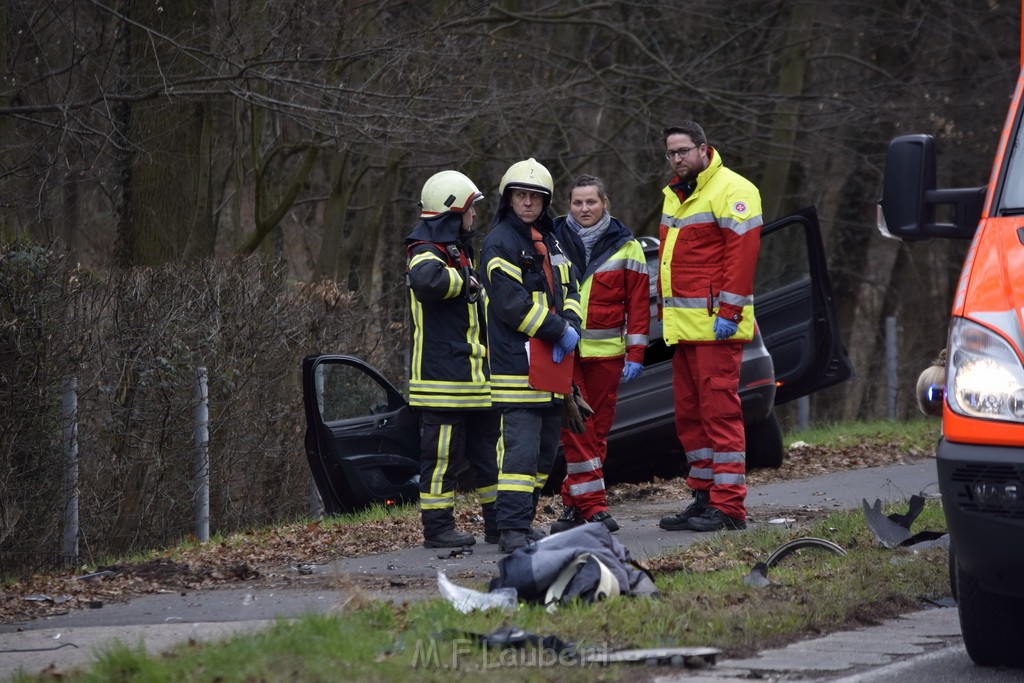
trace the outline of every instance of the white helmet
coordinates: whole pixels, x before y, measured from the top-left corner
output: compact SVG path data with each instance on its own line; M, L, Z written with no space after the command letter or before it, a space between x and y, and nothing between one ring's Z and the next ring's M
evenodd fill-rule
M590 553L585 552L579 555L567 564L548 588L544 601L548 612L554 612L562 602L567 589L578 574L587 563L594 563L598 567L600 576L598 583L593 592L593 600L597 601L614 598L620 595L620 589L618 581L615 576L604 563Z
M446 170L433 175L424 183L421 193L420 208L421 206L420 218L432 218L448 212L463 213L474 203L483 198L483 195L469 178L460 172L452 170Z
M542 193L550 197L553 192L553 183L551 174L545 167L533 158L518 162L509 167L500 182L499 193L503 196L507 187L512 187L520 188Z

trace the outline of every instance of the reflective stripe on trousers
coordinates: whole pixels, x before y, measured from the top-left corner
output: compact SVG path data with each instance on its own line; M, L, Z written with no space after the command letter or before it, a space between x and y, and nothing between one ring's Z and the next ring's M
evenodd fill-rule
M463 462L469 463L475 487L485 513L495 501L497 481L497 448L500 432L500 412L495 409L474 411L448 411L420 410L420 508L425 536L434 536L455 528L453 512L457 474ZM487 512L484 519L493 518L493 512Z
M585 518L608 509L603 474L603 467L607 454L607 435L614 420L618 389L624 364L624 357L597 361L577 362L574 368L574 379L584 398L595 412L588 421L586 431L582 436L563 428L561 435L565 456L567 474L561 488L561 497L564 505L577 507Z
M708 344L677 344L673 356L673 389L675 400L675 418L677 433L690 467L687 484L692 490L710 490L710 505L736 519L746 519L745 502L745 436L741 404L738 392L743 343Z
M499 464L497 492L497 524L499 530L528 530L532 524L535 513L537 496L546 481L558 449L562 406L558 404L537 408L502 408L501 436L499 450L502 454Z

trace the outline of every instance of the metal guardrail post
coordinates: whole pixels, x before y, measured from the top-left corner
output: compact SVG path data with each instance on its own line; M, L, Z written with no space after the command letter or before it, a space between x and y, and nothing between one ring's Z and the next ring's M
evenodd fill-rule
M210 476L209 443L208 375L206 367L199 367L197 373L195 388L194 431L195 459L194 472L194 499L195 533L199 541L205 544L209 539L209 524L210 520L209 499Z
M77 378L69 377L64 380L62 388L62 398L61 421L63 432L64 469L62 499L62 555L65 562L76 562L78 560L79 513L78 468L77 382Z

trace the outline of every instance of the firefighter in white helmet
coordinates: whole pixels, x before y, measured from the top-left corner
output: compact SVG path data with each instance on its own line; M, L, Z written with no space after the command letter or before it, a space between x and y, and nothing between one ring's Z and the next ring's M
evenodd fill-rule
M484 324L484 305L471 242L476 211L474 204L484 196L472 181L460 172L448 169L430 177L422 187L420 220L405 240L411 320L410 405L416 409L420 420L421 445L419 501L425 547L458 547L475 544L474 536L455 529L454 511L457 466L464 458L471 468L482 507L485 541L498 542L495 509L497 470L496 448L500 429L500 416L492 406Z
M502 411L502 428L499 449L503 453L498 477L497 516L501 551L509 553L544 534L532 528L538 499L557 453L562 415L562 394L533 388L530 383L530 365L541 362L535 356L527 358L529 339L538 338L554 345L548 363L572 362L571 355L579 339L580 304L570 262L553 233L553 221L548 212L553 190L552 176L544 166L532 158L511 165L500 182L500 203L481 250L488 296L487 317L493 404Z

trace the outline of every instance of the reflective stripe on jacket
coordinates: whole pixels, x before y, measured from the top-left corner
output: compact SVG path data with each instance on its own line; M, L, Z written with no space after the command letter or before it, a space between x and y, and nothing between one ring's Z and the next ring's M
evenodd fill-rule
M671 184L663 189L664 199L662 220L660 227L659 280L664 340L669 344L681 342L714 343L713 317L717 315L738 322L738 331L728 342L752 340L754 330L753 282L759 248L762 223L760 194L752 183L724 166L717 151L709 147L710 165L698 175L695 186L687 197L681 183Z
M580 303L582 311L582 328L578 356L581 360L617 358L626 355L628 361L643 363L650 323L650 280L642 247L626 226L613 217L607 230L593 247L590 260L583 263L585 251L581 243L564 238L565 242L575 247L571 254L580 279ZM573 230L562 217L556 223L556 234L562 237Z
M462 269L454 267L442 245L430 243L415 243L409 249L407 277L412 325L412 339L410 365L409 405L439 409L477 409L491 407L491 394L482 316L483 304L479 302L470 303L462 295L464 284ZM459 256L472 269L472 255L460 250Z
M484 264L487 295L487 331L492 389L492 400L495 405L515 406L524 404L541 405L551 402L556 396L550 392L533 390L528 384L529 366L526 349L530 336L557 343L569 323L579 330L580 310L576 281L571 272L571 264L556 236L552 234L550 218L541 217L536 224L544 236L544 244L550 257L555 285L554 292L549 291L544 270L530 236L530 229L509 210L497 214L495 223L483 242L481 256Z

